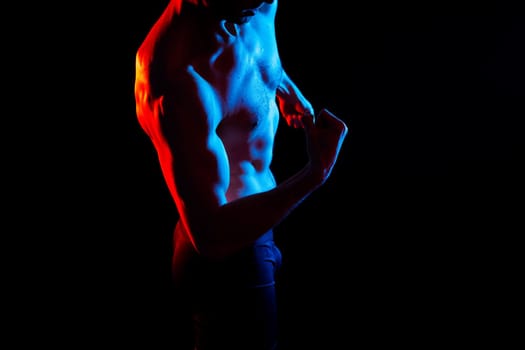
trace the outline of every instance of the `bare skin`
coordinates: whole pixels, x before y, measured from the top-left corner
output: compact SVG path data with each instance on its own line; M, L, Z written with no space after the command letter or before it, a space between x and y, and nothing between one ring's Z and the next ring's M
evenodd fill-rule
M278 1L231 0L240 10L226 20L212 11L214 1L172 0L147 36L137 52L135 94L138 121L154 145L164 177L180 217L174 234L175 254L197 254L216 259L225 257L251 244L282 221L306 198L329 178L348 130L345 123L323 108L314 120L314 109L282 67L276 41L274 23ZM280 116L284 117L289 127L304 128L309 160L298 173L278 185L270 168L275 137Z

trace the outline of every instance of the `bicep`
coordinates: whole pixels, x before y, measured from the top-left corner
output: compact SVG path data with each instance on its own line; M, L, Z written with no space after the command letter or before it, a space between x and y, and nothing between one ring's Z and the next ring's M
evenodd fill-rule
M159 100L158 105L159 141L157 147L160 162L167 185L172 195L182 220L190 232L197 232L200 226L218 207L226 202L226 190L229 184L229 163L223 143L216 133L217 124L220 120L220 110L213 91L206 82L200 81L199 77L187 76L184 81L182 88L167 90Z

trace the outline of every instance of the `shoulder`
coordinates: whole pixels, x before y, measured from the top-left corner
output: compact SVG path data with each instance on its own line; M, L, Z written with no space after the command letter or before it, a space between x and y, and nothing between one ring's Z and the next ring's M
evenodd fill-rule
M184 54L176 52L178 48L176 41L171 45L161 40L156 40L151 38L147 38L138 49L135 56L135 74L137 83L143 83L149 90L152 95L157 96L161 95L172 86L178 86L187 84L192 82L193 78L188 71L189 62L186 62Z
M221 105L212 85L201 77L191 65L186 67L178 69L176 73L176 78L170 80L169 84L164 84L156 91L152 91L152 84L148 82L141 88L136 88L137 106L137 113L144 128L151 132L159 132L150 130L163 130L158 138L181 139L186 137L201 138L206 137L217 127L221 120Z
M221 120L222 105L214 86L197 72L193 66L190 65L178 68L174 74L174 78L169 80L169 84L163 86L162 92L158 96L159 103L164 116L168 118L172 117L193 120L190 122L185 120L185 123L197 123L202 130L210 130L216 127ZM200 123L206 124L206 126Z
M211 115L219 109L219 98L216 90L213 85L198 72L193 65L187 65L178 69L174 74L177 78L172 80L170 85L166 89L166 94L183 105L196 107L202 110L203 113Z

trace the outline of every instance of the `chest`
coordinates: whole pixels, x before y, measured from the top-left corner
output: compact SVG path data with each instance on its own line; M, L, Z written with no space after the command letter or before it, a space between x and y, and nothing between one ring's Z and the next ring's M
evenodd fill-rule
M266 99L274 99L275 90L279 84L282 74L282 69L275 41L274 35L262 32L249 26L241 28L229 29L236 35L231 35L225 27L227 39L224 45L220 46L208 59L206 66L208 78L225 104L226 110L237 106L247 106L249 110L252 104L259 104Z

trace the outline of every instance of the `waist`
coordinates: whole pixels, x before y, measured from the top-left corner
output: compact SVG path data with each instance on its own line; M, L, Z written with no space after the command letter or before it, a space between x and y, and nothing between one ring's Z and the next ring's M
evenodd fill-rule
M173 233L174 254L188 255L192 255L196 253L193 246L190 241L187 234L184 229L181 221L178 221L175 226ZM254 246L264 245L274 240L274 232L270 229L261 235L245 248L255 247Z

